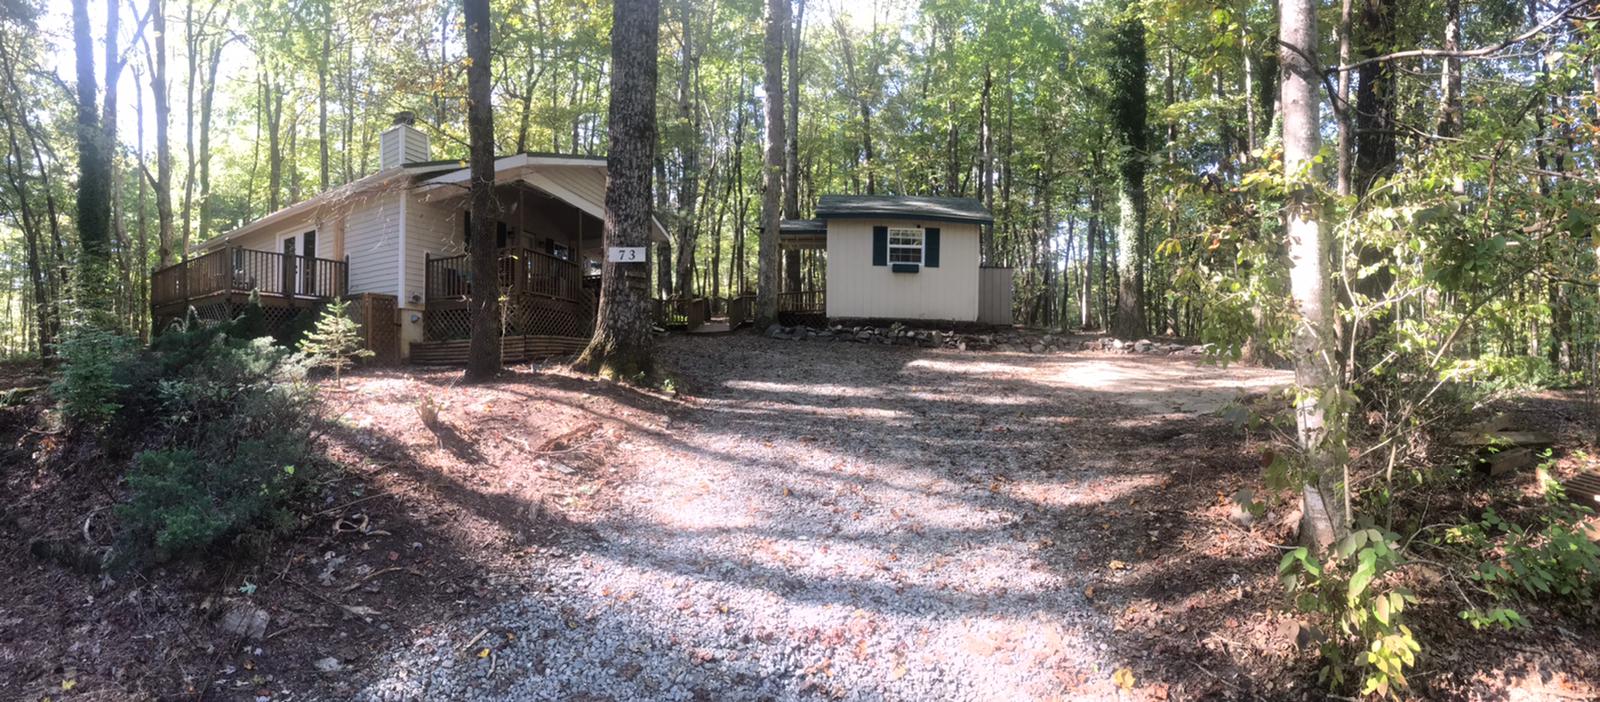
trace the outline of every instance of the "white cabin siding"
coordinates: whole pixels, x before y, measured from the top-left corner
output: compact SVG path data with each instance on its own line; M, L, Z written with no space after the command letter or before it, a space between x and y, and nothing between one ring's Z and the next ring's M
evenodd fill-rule
M349 293L356 294L368 292L389 295L399 295L399 278L397 274L396 252L399 245L400 194L385 194L356 205L348 215L345 236L345 250L349 260Z
M449 204L426 203L418 194L412 193L406 207L406 223L405 287L407 296L425 297L425 262L427 257L440 257L463 253L463 247L459 244L463 227L461 210ZM409 299L402 302L402 306L413 306ZM423 303L417 302L415 306L420 308Z
M905 220L833 219L827 222L826 313L829 318L908 319L970 322L977 320L979 305L979 230L976 224ZM890 266L874 266L872 232L874 226L936 228L940 229L940 265L936 268L922 267L918 273L892 273Z

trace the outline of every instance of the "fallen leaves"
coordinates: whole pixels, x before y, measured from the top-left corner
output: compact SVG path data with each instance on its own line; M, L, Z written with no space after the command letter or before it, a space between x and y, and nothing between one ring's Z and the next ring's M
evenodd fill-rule
M1124 690L1132 690L1136 683L1136 679L1130 668L1125 667L1115 671L1112 677L1112 681L1119 687Z

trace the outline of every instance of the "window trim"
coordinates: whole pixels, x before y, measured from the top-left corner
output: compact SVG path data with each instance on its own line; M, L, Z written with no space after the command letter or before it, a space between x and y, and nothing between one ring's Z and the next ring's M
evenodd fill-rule
M897 263L922 265L925 259L926 251L926 231L919 227L903 227L889 226L886 232L886 262L891 266ZM916 250L916 260L896 260L895 254L897 250ZM916 245L896 243L896 236L898 232L902 238L908 238L907 235L914 235L917 241Z

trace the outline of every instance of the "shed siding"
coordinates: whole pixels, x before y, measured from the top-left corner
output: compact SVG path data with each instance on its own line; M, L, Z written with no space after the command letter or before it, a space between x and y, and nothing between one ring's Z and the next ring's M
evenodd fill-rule
M921 222L909 220L834 219L828 221L827 250L826 314L834 318L865 318L976 321L978 316L979 280L979 231L977 225L942 222ZM901 227L936 227L940 229L940 265L936 268L923 268L917 273L893 273L888 266L872 266L872 230L874 226Z

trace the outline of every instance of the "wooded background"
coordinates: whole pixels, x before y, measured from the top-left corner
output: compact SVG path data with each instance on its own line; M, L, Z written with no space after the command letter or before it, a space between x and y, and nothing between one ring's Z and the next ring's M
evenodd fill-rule
M979 196L997 216L982 245L987 264L1016 267L1016 320L1037 325L1194 337L1271 355L1287 340L1278 129L1277 9L1266 2L941 0L794 1L783 67L789 123L787 178L796 184L785 215L804 217L823 192ZM356 0L150 0L53 3L19 0L4 4L0 35L0 97L5 179L0 188L0 353L36 355L59 327L59 304L100 240L73 206L83 179L75 150L86 144L107 156L111 208L105 234L115 315L128 330L148 333L148 271L181 258L191 244L376 169L377 135L395 111L413 110L439 158L466 158L464 30L459 2ZM1569 371L1586 363L1594 326L1595 141L1600 132L1594 22L1578 3L1348 0L1318 8L1327 198L1346 325L1378 319L1431 348L1449 336L1472 352L1540 358ZM761 189L764 4L754 0L665 0L661 17L655 205L675 241L658 268L658 294L724 296L753 288ZM496 150L597 154L605 149L611 6L588 0L512 0L491 3ZM813 261L790 286L821 287L821 267Z

